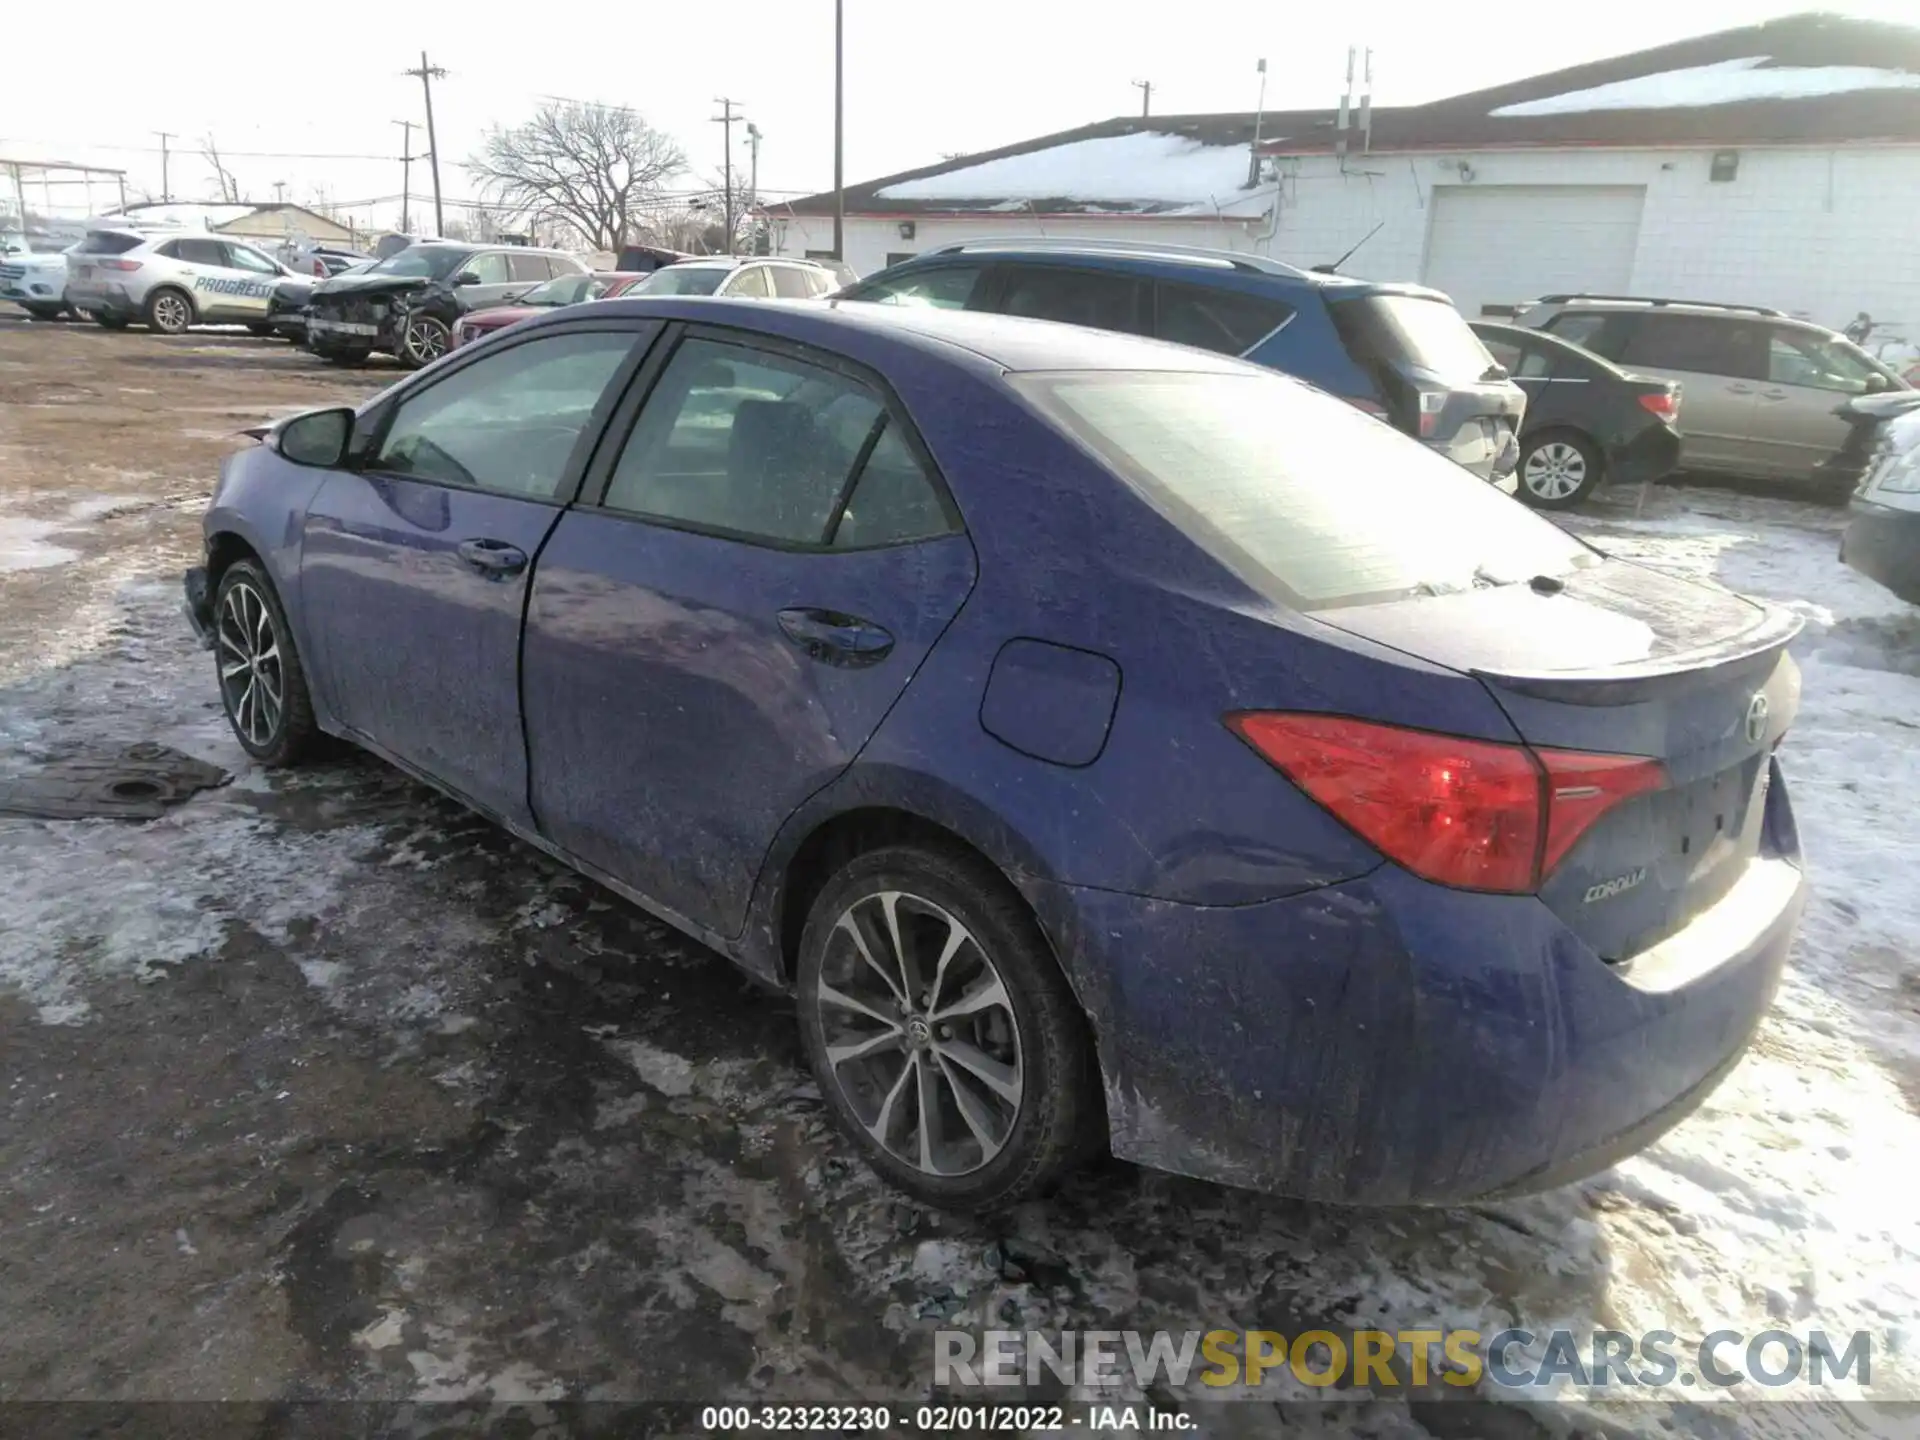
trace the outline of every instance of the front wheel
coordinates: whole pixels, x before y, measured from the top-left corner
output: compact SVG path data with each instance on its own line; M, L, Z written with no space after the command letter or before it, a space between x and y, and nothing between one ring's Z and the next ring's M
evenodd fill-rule
M1043 1194L1106 1139L1098 1073L1085 1020L1030 911L1001 876L973 856L917 845L895 845L860 855L841 868L813 903L802 938L797 985L803 1043L816 1079L842 1130L883 1178L926 1204L957 1210L992 1209Z
M215 602L215 651L223 707L236 738L251 757L270 766L294 765L315 753L320 737L302 667L288 625L270 580L256 561L244 560L233 563L221 576Z
M446 353L451 343L451 332L445 323L431 315L417 315L406 319L401 344L400 357L409 368L417 369L433 362Z
M186 295L176 289L157 289L148 300L145 311L146 325L154 332L167 335L177 335L186 332L194 321L192 304Z
M1602 467L1598 452L1587 438L1568 431L1548 431L1524 440L1518 466L1519 498L1539 508L1565 509L1580 505L1600 482Z

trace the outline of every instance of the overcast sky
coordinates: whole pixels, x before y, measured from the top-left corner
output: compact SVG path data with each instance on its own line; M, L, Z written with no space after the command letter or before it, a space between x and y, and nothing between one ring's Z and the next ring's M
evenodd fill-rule
M830 0L734 0L727 5L511 7L452 0L399 0L377 7L269 3L194 21L178 31L153 24L152 1L98 0L84 8L87 44L61 25L27 27L60 43L59 55L13 54L0 78L0 158L67 158L127 169L131 187L160 191L159 129L175 132L170 184L176 198L216 199L214 172L199 152L212 135L248 199L272 199L279 180L291 200L359 201L400 191L401 120L422 120L421 83L404 75L423 47L448 76L434 85L444 191L451 201L476 193L458 162L472 154L488 125L516 123L547 95L630 105L681 140L695 167L689 187L718 175L723 147L714 98L728 94L763 133L759 180L767 198L828 188L832 179L833 12ZM1308 108L1337 102L1349 44L1373 47L1376 104L1415 103L1809 7L1750 0L1621 0L1582 6L1304 5L1276 0L1186 0L1177 4L988 0L933 6L918 0L846 0L846 180L850 183L1139 109L1135 80L1152 79L1155 113L1252 109L1257 93L1256 59L1268 59L1268 108ZM1874 18L1909 19L1913 0L1835 0L1826 7ZM736 166L747 169L744 128L735 126ZM430 193L424 166L415 166L414 194ZM555 17L517 30L510 15Z

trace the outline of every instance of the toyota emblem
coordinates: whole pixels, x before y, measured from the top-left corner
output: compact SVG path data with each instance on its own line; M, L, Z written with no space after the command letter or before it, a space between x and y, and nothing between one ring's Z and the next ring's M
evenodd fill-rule
M1770 709L1769 701L1763 693L1756 693L1751 699L1747 708L1745 718L1745 737L1750 744L1759 744L1766 734Z

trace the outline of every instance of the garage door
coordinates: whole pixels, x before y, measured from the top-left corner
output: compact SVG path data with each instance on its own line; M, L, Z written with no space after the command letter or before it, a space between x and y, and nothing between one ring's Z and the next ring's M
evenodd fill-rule
M1455 185L1434 187L1424 282L1449 294L1468 318L1480 316L1482 306L1508 304L1555 292L1629 293L1645 192L1643 187Z

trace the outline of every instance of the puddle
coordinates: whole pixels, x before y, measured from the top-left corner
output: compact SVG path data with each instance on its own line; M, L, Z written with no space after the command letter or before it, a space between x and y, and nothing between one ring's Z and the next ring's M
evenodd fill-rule
M0 573L53 567L79 559L78 552L48 543L46 537L68 527L71 522L41 521L0 516Z

